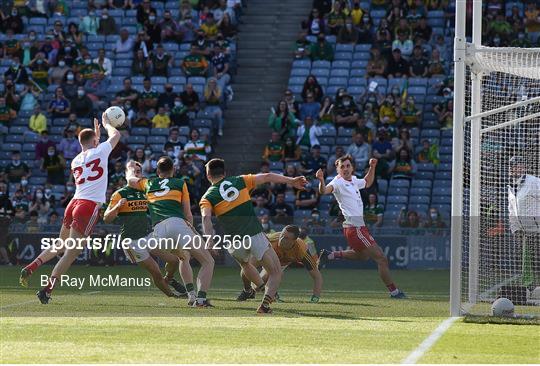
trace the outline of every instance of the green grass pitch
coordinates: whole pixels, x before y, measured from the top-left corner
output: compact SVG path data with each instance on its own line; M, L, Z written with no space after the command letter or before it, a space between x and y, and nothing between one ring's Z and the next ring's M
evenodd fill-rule
M325 282L321 303L310 304L311 280L303 268L286 270L280 293L284 302L274 304L274 315L260 317L254 313L259 300L238 303L234 300L241 287L237 268L217 268L209 296L216 307L211 309L189 309L184 300L166 298L156 288L84 288L80 290L57 289L49 305L40 305L34 294L39 287L39 274L50 274L51 266L43 266L31 280L29 290L18 287L18 267L0 267L0 363L303 363L400 363L448 316L448 271L394 271L396 282L408 293L408 300L391 300L375 271L359 270L322 270ZM425 363L538 363L540 359L540 327L531 325L468 324L458 320L418 362ZM74 276L109 273L138 277L146 275L134 265L105 268L75 266L69 273Z

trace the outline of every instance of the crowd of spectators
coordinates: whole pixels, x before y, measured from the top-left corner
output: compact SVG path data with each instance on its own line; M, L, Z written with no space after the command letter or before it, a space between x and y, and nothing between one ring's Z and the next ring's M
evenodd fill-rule
M453 121L453 70L452 41L455 4L449 1L400 0L344 1L315 0L310 14L301 24L301 31L294 46L295 64L306 65L332 65L330 75L334 75L332 67L342 59L336 57L340 50L354 49L357 44L370 52L365 64L355 63L366 69L357 74L354 61L349 75L364 75L366 87L360 91L350 92L344 87L333 92L312 73L306 77L302 87L295 92L289 87L269 117L268 124L271 130L271 140L265 148L263 159L275 171L283 170L288 175L304 174L311 179L316 169L322 168L330 180L336 173L334 163L337 158L348 153L355 159L357 175L362 176L370 158L378 158L377 180L393 181L400 180L412 181L417 175L419 164L431 164L436 168L440 165L439 136L451 132ZM483 35L484 45L528 47L539 43L540 11L536 2L530 1L522 5L501 0L484 1ZM380 205L377 184L365 191L363 197L367 224L379 227L383 225L407 228L440 228L448 225L448 212L442 214L434 205L421 213L405 206L394 220L383 222L384 203ZM318 197L316 190L310 189L304 192L282 191L276 186L272 193L275 198L267 203L269 208L276 204L278 194L281 198L290 195L289 204L297 216L311 222L322 213L331 228L339 222L339 209L325 197ZM424 103L425 94L420 96L420 102L409 92L409 80L424 80L428 78L435 82L427 82L428 94L437 96L437 103ZM425 114L429 114L434 123L430 123L429 128L439 130L434 138L421 135L424 124ZM338 131L337 138L328 140L326 131ZM388 81L388 89L379 87L377 80ZM436 14L438 18L430 22L429 14ZM468 3L468 11L472 13L472 1ZM269 223L278 221L270 214Z
M76 137L81 129L92 125L92 117L100 117L104 109L113 105L121 106L126 112L127 121L121 128L122 140L111 154L108 196L115 190L126 184L123 167L128 159L142 162L145 175L155 174L156 160L165 153L175 160L177 176L186 179L195 204L202 192L202 167L212 150L212 142L223 133L223 110L232 97L231 81L237 29L242 12L241 0L195 1L191 0L171 1L128 0L88 1L74 9L75 1L63 0L3 2L0 8L0 55L4 85L0 90L0 134L4 142L1 159L4 164L0 172L0 216L10 216L15 224L28 222L40 225L56 225L74 190L69 168L71 160L81 151ZM78 10L79 18L73 16Z

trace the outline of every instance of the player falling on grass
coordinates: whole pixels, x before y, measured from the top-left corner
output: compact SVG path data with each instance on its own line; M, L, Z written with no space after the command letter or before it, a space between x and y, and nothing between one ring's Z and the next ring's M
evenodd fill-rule
M354 161L351 155L345 155L336 160L335 164L338 175L326 186L323 172L320 168L315 174L319 182L319 194L334 194L345 220L343 224L344 235L351 250L330 252L322 250L320 256L320 264L324 265L328 260L341 259L365 261L371 259L377 263L379 275L389 291L392 298L405 298L404 292L397 288L390 275L388 260L383 252L369 232L364 222L363 215L363 205L360 190L371 186L374 180L377 159L370 159L368 172L363 179L358 179L354 174Z
M178 297L185 294L185 288L179 283L175 282L171 283L162 277L159 265L152 257L152 255L158 257L171 266L178 266L180 261L179 256L174 254L157 249L149 249L146 244L151 230L151 226L147 216L148 202L143 191L138 190L127 185L113 193L107 209L104 214L104 222L108 224L113 222L121 225L120 230L120 236L123 238L130 238L132 241L130 247L123 250L131 262L139 265L149 272L155 285L168 297ZM126 165L126 175L131 175L138 178L143 178L141 163L130 161ZM168 285L171 285L178 293L172 292Z
M81 152L73 160L71 164L71 170L75 181L76 189L74 196L66 208L62 227L60 233L60 238L64 244L67 238L82 239L90 236L99 218L99 211L101 206L106 200L109 155L120 139L120 132L109 123L107 117L103 113L101 122L109 137L105 142L99 144L100 136L100 128L98 119L94 119L94 129L84 129L80 132L78 137L81 148ZM37 295L42 304L47 304L51 298L51 294L60 276L67 272L72 263L84 249L82 245L77 245L72 248L66 248L58 250L64 254L54 268L47 284L42 290L38 291ZM26 287L30 276L38 267L52 259L59 253L50 248L44 251L30 264L21 271L20 284Z
M192 226L193 220L190 205L190 199L187 185L183 179L173 177L174 173L174 163L170 157L161 157L157 163L157 177L149 178L142 178L134 176L130 170L126 178L130 187L143 191L147 198L153 229L152 236L158 240L163 239L170 239L180 246L174 250L182 249L184 259L180 265L180 272L188 292L188 305L196 307L208 307L212 306L206 297L212 279L214 267L214 261L209 251L197 245L204 242ZM189 262L191 254L201 265L197 279L198 292L196 294L193 282L193 274ZM169 250L173 248L160 248ZM194 240L199 236L200 240Z
M270 306L281 282L281 268L279 258L271 246L253 209L250 193L256 186L267 183L286 184L302 190L307 182L304 176L291 178L271 173L225 177L225 162L221 159L212 159L206 165L207 176L212 185L203 196L200 202L204 235L213 239L214 232L211 217L213 212L216 216L224 234L234 238L236 236L250 239L244 241L242 248L236 249L231 246L228 251L241 267L243 275L256 285L258 290L265 289L265 294L262 302L256 313L272 313ZM251 255L262 265L268 275L268 279L265 284L256 269L249 261ZM213 245L213 241L209 240L209 244Z
M318 267L318 257L316 253L310 251L309 247L303 240L299 238L300 230L298 226L294 225L288 225L280 232L266 234L269 241L280 261L282 272L291 264L296 263L302 263L314 281L313 292L310 301L315 303L319 301L321 295L323 279ZM242 279L244 288L237 298L238 301L243 301L255 298L255 291L252 287L251 281L242 273ZM254 257L250 257L250 263L257 268L261 266L260 262L256 261ZM267 281L268 275L264 269L260 274L264 282Z

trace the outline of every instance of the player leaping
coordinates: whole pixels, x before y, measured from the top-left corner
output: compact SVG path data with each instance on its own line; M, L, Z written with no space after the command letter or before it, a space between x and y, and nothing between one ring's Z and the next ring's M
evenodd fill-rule
M319 182L319 194L334 194L345 220L343 224L344 235L351 250L329 252L322 249L320 257L320 264L324 265L328 260L338 259L359 260L365 261L371 258L377 263L379 275L389 291L392 298L406 298L404 292L397 288L390 275L388 260L382 250L377 244L365 225L363 218L363 203L361 197L360 190L371 186L374 180L377 159L370 159L368 172L363 179L358 179L354 174L354 160L349 154L338 158L335 163L338 175L326 186L323 172L320 168L315 174Z
M241 267L243 275L256 285L259 290L265 287L265 294L262 302L256 311L263 314L272 312L270 305L274 298L281 280L281 270L280 261L264 233L261 225L255 214L252 203L250 193L256 186L267 183L285 184L290 185L298 189L303 189L307 181L304 177L291 178L271 173L225 177L225 162L221 159L212 159L206 165L207 177L212 184L202 198L200 204L204 234L212 239L214 232L211 217L213 212L216 216L223 230L223 234L232 237L236 236L249 238L244 247L237 249L232 247L227 250ZM250 256L254 257L268 273L268 280L265 285L256 268L249 262Z
M94 118L94 129L83 129L80 133L78 138L81 146L81 153L76 156L71 163L71 167L76 187L75 195L65 210L63 223L60 233L60 238L64 244L67 238L82 239L90 236L99 218L99 211L101 206L106 200L109 155L120 139L120 132L109 123L107 117L103 113L102 118L102 124L108 135L108 140L100 144L100 129L98 120ZM80 244L73 248L61 249L64 254L55 266L47 284L42 290L38 291L37 296L42 304L47 304L51 298L51 294L60 276L67 272L72 263L84 249ZM21 271L20 284L26 286L29 277L39 266L54 258L58 253L51 248L44 251L30 264Z
M180 262L180 273L185 283L189 298L188 305L196 307L208 307L212 306L206 297L212 279L214 267L214 261L209 251L199 246L204 240L198 241L194 239L198 234L192 226L193 218L191 211L189 193L185 181L174 177L174 162L168 157L161 157L157 163L157 177L147 179L134 176L133 172L129 170L126 178L130 187L143 191L148 199L148 207L150 212L153 228L153 237L157 239L171 239L181 247L172 250L181 250L194 256L201 265L197 278L198 292L195 296L192 272L188 257ZM170 250L171 248L161 248Z

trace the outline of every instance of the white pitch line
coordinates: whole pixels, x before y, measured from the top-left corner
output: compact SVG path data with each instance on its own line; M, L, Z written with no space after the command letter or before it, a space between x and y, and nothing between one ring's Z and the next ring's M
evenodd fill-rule
M1 310L13 307L20 306L33 303L37 303L36 302L35 298L34 300L25 301L25 302L11 304L5 305L0 307L0 311ZM82 295L91 295L96 294L102 292L100 291L93 291L89 292L81 294ZM64 294L63 296L65 296Z
M414 364L435 344L439 339L451 326L459 317L450 317L442 322L419 346L402 361L402 364Z

